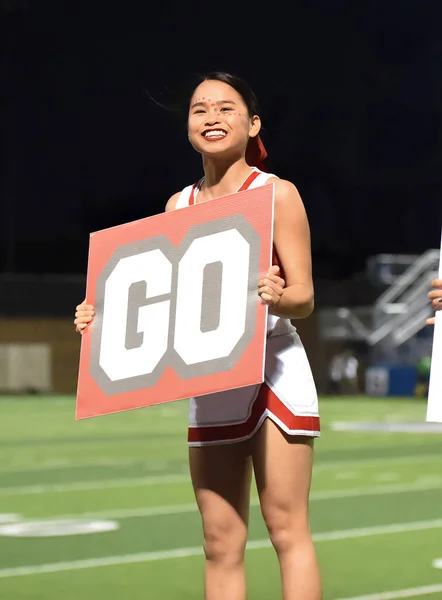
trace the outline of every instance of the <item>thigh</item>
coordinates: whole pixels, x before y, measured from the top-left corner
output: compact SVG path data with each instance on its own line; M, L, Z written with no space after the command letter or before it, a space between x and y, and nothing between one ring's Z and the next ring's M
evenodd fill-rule
M189 448L189 457L192 482L199 510L203 518L203 523L206 533L209 526L218 524L224 529L231 529L236 527L247 528L248 521L252 467L250 449L250 443L246 441L237 443Z
M252 449L253 465L262 512L267 525L280 527L282 519L285 528L297 521L300 525L308 523L308 506L313 460L313 439L308 437L288 435L279 428L274 422L267 418L252 440Z

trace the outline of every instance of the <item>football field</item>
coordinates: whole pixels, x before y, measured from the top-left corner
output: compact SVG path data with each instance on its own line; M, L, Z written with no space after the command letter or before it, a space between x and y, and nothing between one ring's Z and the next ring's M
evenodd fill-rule
M196 510L188 474L186 437L187 402L181 402L75 422L73 397L48 397L0 398L0 598L48 600L128 600L201 600L203 563L200 519ZM425 429L425 400L333 399L325 398L321 400L322 436L317 443L311 506L311 522L323 576L325 600L389 600L412 597L442 599L442 429ZM278 565L268 540L253 490L247 569L250 600L278 600L280 596Z

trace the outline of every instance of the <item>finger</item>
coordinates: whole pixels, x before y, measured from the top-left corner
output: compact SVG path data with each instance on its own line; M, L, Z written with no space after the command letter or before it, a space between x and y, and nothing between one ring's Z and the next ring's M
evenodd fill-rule
M94 316L94 311L77 311L74 316L79 318L82 317L90 317Z
M77 317L74 321L75 324L86 324L92 321L93 317L89 317L88 316L84 317Z
M272 265L268 271L269 274L279 275L280 271L280 267L277 265Z
M93 305L85 304L81 304L76 307L77 312L78 311L92 311L94 310L94 306Z
M277 284L273 282L266 278L259 282L258 287L260 289L268 288L272 290L276 288L277 286Z
M283 292L284 286L284 281L279 278L276 278L276 282L268 278L263 278L258 284L258 288L262 288L267 287L271 288L273 290L278 291L279 295Z
M267 279L274 282L279 284L283 286L284 287L285 286L285 282L280 276L270 272L269 271L263 279Z
M282 288L278 289L279 288L273 288L272 285L266 285L258 289L258 294L262 296L264 294L265 294L275 299L280 297L281 296L283 291Z
M428 298L431 299L442 299L441 297L442 295L442 290L433 290L428 293Z
M264 293L261 294L261 299L267 304L273 303L273 298L271 295L264 292Z
M435 298L432 302L432 306L434 310L441 310L442 308L442 299L440 298L436 299Z
M435 323L435 317L434 317L427 319L426 323L428 324L426 325L434 325Z
M433 279L431 283L431 287L436 288L442 289L442 279Z

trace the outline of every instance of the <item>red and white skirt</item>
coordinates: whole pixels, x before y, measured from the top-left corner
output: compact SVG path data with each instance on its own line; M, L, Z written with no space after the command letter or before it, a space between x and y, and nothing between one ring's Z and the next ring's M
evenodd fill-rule
M200 446L226 444L247 440L253 436L266 418L272 419L288 435L316 437L320 436L320 424L317 393L307 356L299 336L294 328L288 332L278 335L270 334L266 342L265 383L212 394L190 399L188 442L190 446Z

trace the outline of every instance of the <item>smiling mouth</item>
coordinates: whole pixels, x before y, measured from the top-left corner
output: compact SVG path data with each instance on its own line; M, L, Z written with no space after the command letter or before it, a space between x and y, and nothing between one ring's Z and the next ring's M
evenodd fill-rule
M226 137L227 133L225 130L219 129L213 130L207 130L202 133L202 135L205 139L209 140L214 141L222 139Z

